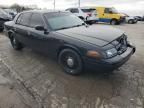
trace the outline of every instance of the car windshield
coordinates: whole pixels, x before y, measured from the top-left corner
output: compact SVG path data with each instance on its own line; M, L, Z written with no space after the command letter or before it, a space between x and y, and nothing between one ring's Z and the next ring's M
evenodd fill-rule
M81 9L84 13L88 13L96 11L96 9Z
M74 15L70 14L64 14L58 13L60 14L56 13L58 14L52 15L46 14L45 16L47 20L49 25L53 30L57 30L70 28L84 25L84 23L81 19Z
M116 13L117 15L118 11L114 8L111 8L112 13Z

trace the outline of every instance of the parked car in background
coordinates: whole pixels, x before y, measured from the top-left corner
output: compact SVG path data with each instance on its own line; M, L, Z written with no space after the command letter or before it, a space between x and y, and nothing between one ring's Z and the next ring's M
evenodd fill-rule
M4 9L5 12L12 16L13 19L17 14L17 12L11 9Z
M67 73L74 75L80 74L86 66L94 69L99 70L111 71L119 67L125 63L132 55L135 51L135 47L130 44L127 38L128 38L126 34L122 31L108 26L98 25L87 26L81 19L74 15L68 12L52 11L51 12L45 11L27 11L29 12L24 12L17 15L13 21L7 22L5 24L5 28L6 34L9 38L12 45L14 49L19 50L25 47L29 47L37 51L44 53L57 59L60 65L64 70Z
M118 13L118 11L113 7L95 7L97 11L99 19L99 22L104 22L109 23L113 25L119 24L125 22L125 18L122 14Z
M95 8L85 7L82 7L78 8L69 8L65 10L68 11L74 14L80 18L84 21L91 24L97 22L98 20L97 12Z
M130 24L134 24L137 23L138 20L136 20L138 19L132 16L126 15L128 14L122 13L124 14L126 23Z
M142 21L142 17L140 16L135 16L133 17L137 19L137 21Z
M4 22L12 20L12 17L8 14L2 9L0 9L0 31L3 31L4 27Z
M143 14L142 21L144 21L144 16Z

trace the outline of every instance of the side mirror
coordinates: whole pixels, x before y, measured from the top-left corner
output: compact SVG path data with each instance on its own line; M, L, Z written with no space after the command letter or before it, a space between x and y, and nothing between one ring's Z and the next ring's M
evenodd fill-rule
M45 28L42 26L36 26L35 29L39 31L45 31Z
M44 34L48 34L50 32L46 29L45 28L44 26L36 26L35 29L39 31L44 31Z

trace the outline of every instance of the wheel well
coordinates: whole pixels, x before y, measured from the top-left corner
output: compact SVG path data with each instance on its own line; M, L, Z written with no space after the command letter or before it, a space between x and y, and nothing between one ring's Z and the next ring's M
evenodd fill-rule
M112 18L110 22L114 21L112 20L119 21L117 19L113 18L113 20Z
M128 21L133 21L133 19L129 19Z
M67 49L71 49L78 53L80 55L81 55L79 51L77 50L75 50L77 49L69 46L62 46L64 47L60 47L58 50L57 55L57 59L59 55L62 50Z
M8 33L8 37L11 38L11 36L12 32L10 30Z

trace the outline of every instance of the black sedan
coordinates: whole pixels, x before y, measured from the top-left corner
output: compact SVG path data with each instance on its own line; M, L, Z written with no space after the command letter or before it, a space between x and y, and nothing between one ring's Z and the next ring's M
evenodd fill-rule
M127 61L135 51L135 47L130 44L125 33L123 31L107 26L98 25L96 26L90 26L86 25L83 21L74 15L67 12L53 11L50 12L46 11L27 11L29 12L24 12L17 15L13 21L7 22L5 24L5 29L6 33L9 38L14 49L19 50L25 47L29 47L35 50L46 54L56 58L64 70L66 72L70 74L75 75L80 74L85 67L89 67L93 68L97 70L102 70L111 71L119 67Z
M12 20L12 17L6 13L3 9L0 9L0 31L3 31L4 27L4 22Z

